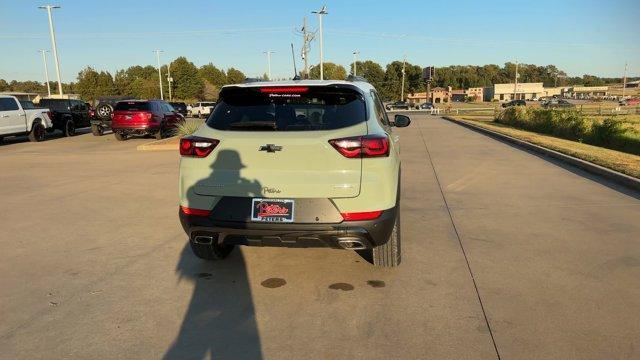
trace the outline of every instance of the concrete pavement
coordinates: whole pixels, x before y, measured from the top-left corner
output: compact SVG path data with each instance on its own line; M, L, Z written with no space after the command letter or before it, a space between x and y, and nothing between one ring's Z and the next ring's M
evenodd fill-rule
M398 269L375 269L351 251L316 249L240 248L224 261L211 264L200 261L191 254L177 219L177 154L173 152L138 152L134 148L147 140L138 139L120 143L109 135L98 138L87 135L35 144L14 142L0 146L0 194L5 210L0 220L0 358L307 358L497 359L590 358L638 358L640 349L640 196L437 118L414 115L411 127L399 131L402 143L403 171L402 213L403 263Z

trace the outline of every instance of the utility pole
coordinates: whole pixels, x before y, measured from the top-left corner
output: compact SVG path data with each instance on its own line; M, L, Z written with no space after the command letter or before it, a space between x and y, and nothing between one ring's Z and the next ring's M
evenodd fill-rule
M301 49L301 56L304 62L303 78L308 79L309 77L309 70L310 70L308 62L309 57L310 45L311 41L315 38L315 33L308 31L307 22L306 16L303 19L303 25L300 30L296 32L302 36L303 42Z
M519 77L518 70L518 61L516 61L515 66L515 78L514 93L513 100L516 100L517 93L518 77Z
M45 78L47 87L48 97L51 97L51 92L50 83L49 79L47 62L46 58L46 54L47 50L40 50L38 51L42 53L43 62L44 66Z
M161 70L159 54L164 51L163 50L156 49L156 50L152 51L156 53L157 63L159 78L160 96L161 100L164 100L163 93L162 79Z
M58 91L61 98L63 94L60 70L58 53L57 52L57 48L54 27L52 18L52 14L51 10L60 8L60 6L47 5L37 7L41 9L46 9L48 14L49 26L51 40L54 59L58 84Z
M404 56L403 62L402 73L401 92L401 101L404 101L404 91L405 75L406 57L406 53Z
M629 63L625 62L625 66L623 78L622 99L623 98L624 100L626 89L627 72L628 64Z
M172 85L173 79L171 78L170 69L171 62L169 62L167 66L168 73L167 76L168 85L169 93L169 100L172 101Z
M318 15L319 27L319 37L320 59L320 80L324 80L323 65L323 36L322 19L323 15L329 14L326 10L326 5L325 5L318 11L312 11L312 13L314 13Z
M271 50L267 51L265 51L262 53L267 55L268 71L268 80L271 80L271 54L272 54L275 52Z
M357 57L359 53L358 49L353 52L354 57L353 68L353 73L354 77L357 76Z

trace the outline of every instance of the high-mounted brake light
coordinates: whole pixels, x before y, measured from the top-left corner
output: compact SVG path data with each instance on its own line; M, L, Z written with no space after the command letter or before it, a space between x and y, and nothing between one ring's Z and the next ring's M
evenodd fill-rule
M180 211L186 215L201 216L206 217L210 215L212 211L208 210L191 208L183 206L180 206Z
M342 216L345 221L357 221L370 220L377 219L382 214L382 210L377 210L379 211L359 212L341 213Z
M307 87L302 87L298 86L292 87L284 87L281 86L277 87L264 87L260 88L260 92L263 93L275 94L280 93L305 93L310 89Z
M389 156L389 138L385 135L368 135L364 136L350 137L329 140L329 143L339 152L344 156L348 158L360 158L383 157Z
M209 155L219 143L221 141L214 139L205 138L199 137L191 136L180 139L180 153L182 156L203 158Z

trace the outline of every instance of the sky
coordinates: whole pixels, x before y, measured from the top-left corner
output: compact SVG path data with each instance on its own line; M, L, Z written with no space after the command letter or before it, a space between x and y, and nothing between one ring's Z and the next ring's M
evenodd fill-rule
M294 44L298 69L303 65L299 55L301 39L295 32L306 16L310 28L316 30L318 23L317 15L310 13L326 4L329 14L324 17L324 59L347 66L352 62L354 50L360 51L359 60L372 60L384 64L406 57L409 62L423 66L503 64L508 61L542 65L553 64L574 76L588 74L621 78L625 62L629 62L629 76L640 76L640 0L540 0L527 2L462 0L452 1L411 0L397 1L350 0L298 1L229 0L190 1L135 0L123 1L58 0L49 4L62 6L53 12L63 82L74 81L79 71L87 66L111 72L134 65L157 65L153 49L162 49L161 62L165 63L179 56L185 56L199 67L210 62L221 68L236 67L249 76L259 76L267 72L267 61L263 51L272 50L272 78L290 78L293 73L290 43ZM0 0L0 79L44 81L43 66L39 49L51 49L46 11L36 8L48 2L27 0ZM319 62L318 40L311 44L310 63ZM49 52L49 71L51 79L55 79L53 60Z

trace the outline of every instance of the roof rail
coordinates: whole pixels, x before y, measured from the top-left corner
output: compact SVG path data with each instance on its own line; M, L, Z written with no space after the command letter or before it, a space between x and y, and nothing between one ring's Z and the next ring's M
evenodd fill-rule
M355 81L364 82L368 82L365 77L360 76L348 75L346 79L346 81L357 82Z

